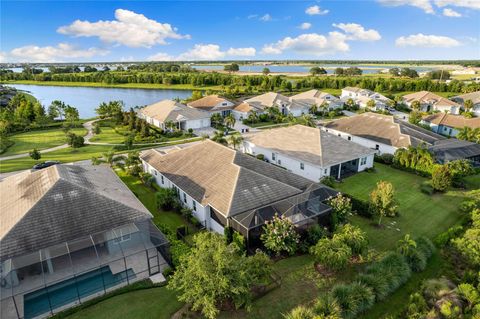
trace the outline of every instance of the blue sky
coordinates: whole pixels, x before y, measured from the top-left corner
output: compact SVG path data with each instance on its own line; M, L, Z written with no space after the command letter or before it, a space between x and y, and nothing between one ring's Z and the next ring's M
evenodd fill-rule
M366 59L370 60L393 59L398 60L421 59L480 59L480 0L385 0L353 1L96 1L1 1L1 47L0 62L44 62L176 60L290 59Z

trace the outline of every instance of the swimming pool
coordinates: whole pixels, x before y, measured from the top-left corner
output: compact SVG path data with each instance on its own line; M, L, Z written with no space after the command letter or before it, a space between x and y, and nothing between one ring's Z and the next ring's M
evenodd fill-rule
M26 319L35 317L48 312L52 309L64 306L77 300L78 297L83 298L95 293L99 292L112 287L126 281L128 274L128 279L135 278L134 272L130 269L113 275L109 267L108 266L95 270L44 288L24 295L24 316Z

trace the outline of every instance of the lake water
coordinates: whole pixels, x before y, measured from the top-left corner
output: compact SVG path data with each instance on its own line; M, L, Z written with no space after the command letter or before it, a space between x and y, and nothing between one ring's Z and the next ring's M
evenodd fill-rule
M29 93L35 97L47 108L53 100L60 100L78 109L81 118L90 118L96 116L95 109L101 103L116 100L120 100L124 102L126 108L138 106L143 106L167 99L179 98L184 99L190 97L193 91L189 90L144 89L106 88L76 87L48 86L13 84L9 86Z
M269 65L265 66L261 65L240 65L239 67L240 71L249 72L262 72L263 68L267 67L271 72L280 73L308 73L312 66L298 65ZM348 67L355 66L363 70L364 75L365 74L377 73L381 70L395 67L402 68L402 65L353 65L331 64L325 65L319 65L320 67L324 67L329 74L333 73L334 69L338 67L346 68ZM192 65L192 67L198 70L223 70L225 66L221 65ZM423 66L419 67L414 66L409 68L414 69L418 72L425 72L434 69L434 67Z

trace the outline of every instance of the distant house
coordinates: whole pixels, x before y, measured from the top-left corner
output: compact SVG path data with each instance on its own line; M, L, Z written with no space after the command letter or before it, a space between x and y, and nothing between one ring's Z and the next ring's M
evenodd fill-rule
M294 116L299 116L304 113L308 113L308 107L306 110L303 105L302 105L281 94L273 92L267 92L267 93L247 99L244 102L257 109L264 110L271 107L276 108L284 115L292 114Z
M368 112L359 115L340 119L328 123L322 128L326 131L337 135L343 138L348 139L361 145L376 150L379 154L386 153L393 154L399 148L405 148L409 146L416 146L423 143L432 144L441 137L429 131L390 116Z
M223 116L226 116L231 113L232 110L235 105L236 104L220 96L216 95L209 95L194 101L187 103L187 106L200 110L204 111L209 112L210 115L217 113Z
M460 105L457 103L448 99L427 91L421 91L402 96L403 103L412 109L412 104L417 101L420 103L420 110L424 112L437 111L443 112L447 112L451 114L460 114Z
M470 160L476 167L480 166L480 144L451 138L438 141L433 146L429 147L429 151L433 154L437 162L442 164L446 163L450 161L464 159Z
M374 166L373 165L375 151L316 128L298 125L288 127L266 130L245 136L243 146L244 152L254 155L263 154L268 161L283 167L296 174L316 182L326 175L339 179Z
M329 110L339 109L343 107L343 101L331 94L314 89L308 91L297 94L290 97L290 100L295 102L301 105L304 110L308 111L312 105L316 105L318 107L325 104L327 105Z
M175 189L182 204L192 209L194 216L208 229L223 234L225 226L230 226L245 236L250 246L258 244L263 225L276 214L283 215L300 228L318 222L320 218L326 217L331 209L324 203L327 198L336 194L334 190L294 174L284 169L262 161L209 140L197 144L168 152L153 150L146 151L141 156L145 171L151 173L160 187Z
M232 113L237 120L241 121L248 118L249 115L253 112L254 112L258 115L265 113L265 109L246 102L243 102L234 107Z
M464 105L467 100L471 100L473 104L473 108L472 111L476 117L480 117L480 91L475 91L477 92L468 93L456 96L451 98L453 101L461 105L464 110Z
M455 136L458 134L459 130L465 127L469 127L473 129L480 128L480 118L466 118L460 115L454 115L442 113L435 113L437 114L428 115L423 118L422 123L430 126L433 132L444 135L449 136Z
M209 112L196 109L172 100L165 100L146 106L138 111L138 117L146 120L150 124L163 129L167 129L166 123L173 122L177 128L182 130L208 128L211 125Z
M372 99L375 103L375 107L371 108L377 111L386 109L391 101L390 99L381 94L367 89L363 89L356 87L344 87L342 91L340 98L343 103L344 103L351 99L358 105L362 108L368 107L368 104Z
M103 166L57 165L39 171L22 173L5 178L0 183L0 259L1 263L0 312L2 319L19 318L42 318L109 292L114 289L148 278L163 271L169 265L168 242L163 234L153 225L151 214L110 168Z

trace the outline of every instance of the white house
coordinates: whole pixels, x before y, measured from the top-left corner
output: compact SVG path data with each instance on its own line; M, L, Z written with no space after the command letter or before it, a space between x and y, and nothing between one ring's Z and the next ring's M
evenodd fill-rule
M306 109L300 104L281 94L273 92L267 92L267 93L250 98L244 101L252 107L262 110L271 107L277 108L280 112L282 114L286 115L291 114L294 116L299 116L305 113L308 113L308 108Z
M258 115L265 113L265 109L255 105L246 102L242 102L233 108L232 113L234 116L236 120L241 121L248 118L249 115L253 112L254 112Z
M329 110L332 110L342 108L344 103L340 99L335 96L331 94L314 89L308 91L297 94L290 97L290 100L297 103L301 105L304 111L308 112L309 108L313 105L319 107L322 105L327 105Z
M175 123L178 129L185 130L207 128L211 126L210 115L208 112L195 109L175 101L171 100L163 100L140 109L137 114L137 116L145 120L150 124L163 129L167 129L166 123L171 122Z
M416 101L420 103L420 110L424 112L437 111L443 112L447 112L451 114L460 114L460 104L430 92L426 91L421 91L402 96L403 103L412 109L412 104Z
M480 91L475 91L477 92L473 92L460 95L451 98L453 101L461 105L464 110L465 110L464 104L465 105L466 100L471 100L473 104L473 109L471 110L476 117L480 117Z
M477 117L473 118L466 118L461 115L454 115L442 113L435 113L437 114L428 115L422 119L422 123L430 126L433 132L443 135L454 137L458 134L459 130L465 127L469 127L473 129L480 128L480 118Z
M217 113L223 115L221 116L226 116L231 113L235 103L234 103L227 99L217 95L209 95L194 101L187 103L187 106L200 110L204 111L209 112L210 115Z
M385 110L391 101L390 99L381 94L367 89L363 89L356 87L344 87L342 91L340 98L343 103L351 99L358 105L362 108L366 108L370 100L373 100L375 103L375 107L371 108L374 110Z
M437 141L444 138L420 127L395 118L390 116L368 112L359 115L343 118L327 123L322 129L328 132L376 151L379 154L387 153L394 154L397 149L421 144L432 145Z
M375 151L343 139L337 136L319 129L300 125L266 130L256 133L245 135L243 145L244 152L254 155L263 154L267 161L283 167L291 172L316 182L326 176L331 176L337 179L362 171L373 166Z
M140 154L144 170L152 174L160 187L176 189L181 203L191 209L195 217L208 229L223 234L226 226L232 227L245 236L249 244L259 239L263 224L277 213L289 219L299 226L314 222L321 216L329 212L330 208L323 203L328 197L337 193L333 190L278 167L209 140L204 141L187 147L166 152L153 149ZM311 201L311 205L304 205Z

